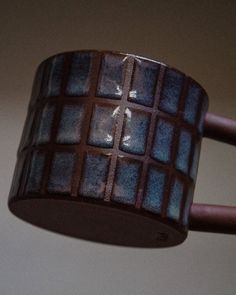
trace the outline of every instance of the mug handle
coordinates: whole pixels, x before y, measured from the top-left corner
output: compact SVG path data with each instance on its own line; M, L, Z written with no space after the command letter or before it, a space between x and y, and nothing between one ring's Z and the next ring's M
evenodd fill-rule
M219 233L232 234L236 234L236 207L234 206L211 205L207 204L199 204L195 203L197 204L192 204L190 211L190 218L189 229L194 231L198 231ZM205 118L203 136L209 138L236 146L236 121L216 115L211 113L207 113Z

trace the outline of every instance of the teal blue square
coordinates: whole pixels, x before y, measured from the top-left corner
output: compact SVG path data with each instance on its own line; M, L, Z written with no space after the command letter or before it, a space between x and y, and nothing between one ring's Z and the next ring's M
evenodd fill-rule
M127 204L134 204L136 199L138 185L140 177L140 175L141 163L137 161L131 160L129 160L125 158L119 157L118 160L116 174L113 189L112 195L112 199L117 202Z

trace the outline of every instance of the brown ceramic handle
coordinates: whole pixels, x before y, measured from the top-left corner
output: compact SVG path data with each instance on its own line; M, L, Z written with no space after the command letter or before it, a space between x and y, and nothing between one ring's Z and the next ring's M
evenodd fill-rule
M204 132L203 136L209 138L236 146L236 121L210 113L207 113L206 116L204 124Z
M232 234L236 234L236 207L222 206L218 205L198 204L193 204L191 208L190 215L190 230L211 232ZM208 112L205 119L204 130L204 136L206 137L233 145L236 145L236 121L209 113Z

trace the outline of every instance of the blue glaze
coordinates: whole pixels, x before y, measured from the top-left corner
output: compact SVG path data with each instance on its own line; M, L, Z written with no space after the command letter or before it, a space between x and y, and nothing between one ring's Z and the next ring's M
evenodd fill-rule
M33 85L31 97L30 102L30 107L31 107L35 104L39 97L42 93L41 94L42 89L43 81L45 75L46 69L45 71L46 66L46 62L42 62L44 63L41 63L37 70L34 80Z
M112 199L115 201L126 204L134 204L136 199L136 195L138 183L139 182L140 174L141 163L136 161L132 161L126 160L123 158L118 158L118 161L116 175L113 188Z
M183 117L184 115L184 120L190 124L194 125L196 122L196 118L198 110L199 103L200 101L201 89L195 82L191 81L190 82L188 88L187 95L185 99L185 105L184 112Z
M97 95L100 96L115 99L120 99L122 95L123 91L123 87L125 68L125 62L127 58L127 57L120 56L116 55L106 54L103 58L102 62L102 66L100 72L100 77L97 91Z
M93 55L92 53L84 52L78 52L73 54L69 76L69 77L66 88L66 95L71 96L87 96L89 91L91 76L90 78L92 62Z
M38 144L42 144L47 143L50 141L51 133L51 129L54 115L55 111L55 107L54 105L46 104L44 108L39 121L39 127L37 131L36 142Z
M29 175L26 188L26 192L39 193L41 187L41 183L43 174L43 170L45 161L45 154L35 151L32 156L32 158L30 164L30 168Z
M84 116L84 105L80 104L78 105L64 105L63 108L61 116L57 135L57 139L56 139L58 143L69 144L79 143L80 142L81 134L81 129Z
M35 115L35 111L32 110L31 112L28 112L26 120L24 126L23 132L20 143L19 147L19 151L20 151L29 144L32 139L32 127Z
M21 180L21 178L24 172L26 172L24 168L25 160L23 157L21 157L17 159L17 163L16 164L12 181L11 186L10 195L9 193L9 198L11 198L17 195L20 186Z
M178 221L180 216L181 204L182 199L183 195L183 188L184 190L183 184L181 181L176 178L174 181L174 183L172 183L171 190L169 198L169 203L167 209L167 217L176 221Z
M159 109L165 112L172 114L177 114L178 110L179 100L181 93L183 81L183 74L171 69L167 69L165 74L162 92L160 100Z
M113 106L106 105L106 106L95 105L94 108L92 117L90 125L90 131L88 141L89 144L96 146L105 148L109 148L113 147L115 127L116 121L119 115L120 108L118 105L117 107Z
M71 191L71 184L74 165L75 159L75 155L74 153L64 152L56 152L53 157L48 186L48 191L50 192L63 193L70 193Z
M48 78L47 85L43 85L45 86L45 96L48 97L59 96L61 91L62 73L63 73L64 59L65 59L64 55L57 55L50 60Z
M125 112L124 127L120 145L120 149L126 152L134 154L140 154L140 155L145 153L146 144L146 140L148 135L148 130L150 121L150 117L148 114L136 111L131 110L133 109L126 108Z
M199 142L195 144L194 153L193 157L192 164L190 171L190 175L193 180L196 180L198 168L199 159L200 153L201 143Z
M198 124L198 129L201 135L203 133L204 123L205 118L207 110L208 110L208 97L206 96L204 96L202 101L201 112L200 118Z
M174 124L171 123L161 118L158 121L157 126L155 132L154 139L151 156L155 159L157 160L165 163L170 162L171 158L171 151L173 139L174 131Z
M186 202L185 204L183 216L183 225L186 226L187 226L189 222L189 218L190 208L192 204L193 200L193 194L194 190L192 185L190 188L189 186L189 189Z
M190 155L192 138L191 133L185 130L181 130L179 138L178 149L177 155L175 163L176 168L184 173L188 174L189 163L189 159Z
M161 213L162 202L163 198L164 188L166 176L164 172L159 170L158 169L153 167L154 168L150 168L148 175L146 192L145 192L144 196L144 200L142 206L145 209L154 213Z
M159 69L159 64L152 62L139 59L136 59L132 85L131 89L129 93L129 100L136 103L147 106L152 106L154 101L156 85L158 77Z
M106 184L109 165L110 161L110 157L105 155L87 154L86 156L83 174L79 191L80 196L95 198L103 198L104 196L105 188Z

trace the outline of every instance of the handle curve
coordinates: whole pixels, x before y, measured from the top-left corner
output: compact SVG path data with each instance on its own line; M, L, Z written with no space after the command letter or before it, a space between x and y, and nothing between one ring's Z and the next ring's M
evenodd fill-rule
M207 138L209 138L236 146L236 121L231 119L216 115L211 113L207 113L205 118L203 136Z
M190 220L189 229L195 231L199 231L219 233L232 234L236 234L236 207L224 206L219 205L199 204L192 204L190 211ZM236 121L234 120L219 116L211 113L207 113L205 119L203 136L209 138L236 146Z
M193 204L191 207L190 216L190 220L189 229L195 231L200 231L218 233L232 234L236 234L236 207L224 206L219 205L199 204Z

